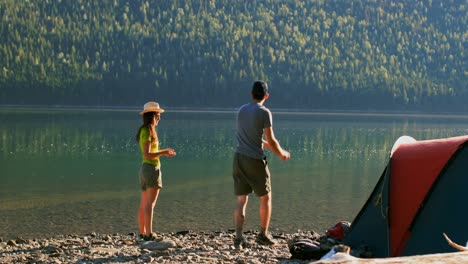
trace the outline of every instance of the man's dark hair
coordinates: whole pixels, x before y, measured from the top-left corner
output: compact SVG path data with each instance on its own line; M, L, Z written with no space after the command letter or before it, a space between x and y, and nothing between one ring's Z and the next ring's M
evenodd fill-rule
M255 100L262 100L264 97L268 92L268 86L266 82L262 81L255 81L252 88L252 95Z

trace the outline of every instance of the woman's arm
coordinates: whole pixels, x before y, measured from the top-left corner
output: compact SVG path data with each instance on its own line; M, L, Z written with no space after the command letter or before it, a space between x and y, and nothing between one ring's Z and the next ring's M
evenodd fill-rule
M144 154L145 159L149 160L153 160L158 158L162 156L171 157L176 155L176 151L175 153L174 149L170 148L163 149L153 153L154 152L150 152L151 144L152 143L148 141L148 142L143 143L143 147L144 151L143 156Z

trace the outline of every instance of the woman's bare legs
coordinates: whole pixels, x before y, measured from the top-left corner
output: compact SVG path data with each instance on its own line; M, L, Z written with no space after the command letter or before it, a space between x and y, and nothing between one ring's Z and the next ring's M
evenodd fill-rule
M160 187L152 187L154 188L149 188L141 192L141 196L140 205L138 213L138 220L139 224L140 234L146 235L150 235L152 233L153 211L160 191Z

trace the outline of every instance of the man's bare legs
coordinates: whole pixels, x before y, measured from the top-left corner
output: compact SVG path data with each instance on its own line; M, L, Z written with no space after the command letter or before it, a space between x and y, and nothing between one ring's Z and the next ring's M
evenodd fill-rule
M272 205L271 200L272 196L270 191L269 193L260 197L260 233L267 235L270 222L270 221L272 209Z
M246 195L239 195L241 196L237 196L237 200L235 208L234 217L236 233L236 237L240 239L241 238L243 237L243 228L245 221L246 213L245 213L248 201L248 196Z
M267 245L271 245L275 244L274 239L268 235L268 229L269 227L272 209L271 196L272 198L271 192L260 197L260 233L256 241L261 244ZM247 244L243 236L243 227L245 222L246 214L246 209L248 201L248 195L237 196L237 201L235 209L234 218L235 222L236 234L235 246L237 247L241 246L245 247Z
M256 239L256 242L260 244L267 245L272 245L276 243L272 236L268 234L268 232L270 221L272 209L272 196L271 192L268 193L260 197L260 232Z

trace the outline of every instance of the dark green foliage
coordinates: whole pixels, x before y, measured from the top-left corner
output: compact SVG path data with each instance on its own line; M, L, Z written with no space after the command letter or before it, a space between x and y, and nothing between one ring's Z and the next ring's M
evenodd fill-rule
M0 64L2 68L0 83L1 104L10 104L139 105L145 101L154 99L172 106L233 107L249 99L249 88L254 79L263 79L270 83L272 95L271 106L287 108L370 109L387 109L464 110L467 93L466 47L468 16L466 1L449 0L443 1L323 0L253 1L201 0L173 1L66 0L22 1L0 0Z

